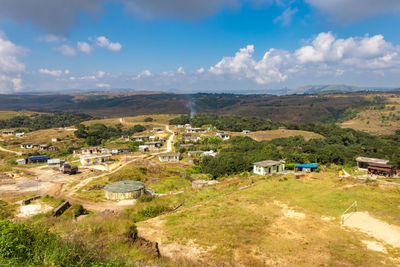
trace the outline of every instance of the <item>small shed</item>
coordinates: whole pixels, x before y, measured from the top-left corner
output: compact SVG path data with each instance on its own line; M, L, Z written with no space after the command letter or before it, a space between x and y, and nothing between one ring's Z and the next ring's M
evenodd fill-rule
M318 164L295 164L294 167L295 172L311 172L315 171L318 167Z
M105 191L105 197L108 199L113 200L134 199L138 198L143 195L145 194L145 184L139 181L127 180L125 181L121 181L113 183L106 185L104 189Z
M51 141L54 142L59 142L62 140L59 138L52 138Z
M65 162L60 160L61 159L49 159L47 162L49 166L54 166L58 165L60 166Z
M254 174L265 175L277 173L283 173L285 169L285 161L281 160L282 161L266 160L264 161L254 163L253 170Z
M178 162L180 159L180 153L162 153L160 154L159 155L159 161L162 162Z
M26 136L25 132L18 132L20 133L16 133L15 136L18 137L25 137Z
M245 134L249 134L252 132L249 130L243 130L242 133Z
M12 130L5 130L7 131L3 131L2 134L2 135L6 136L10 136L14 135L14 131Z

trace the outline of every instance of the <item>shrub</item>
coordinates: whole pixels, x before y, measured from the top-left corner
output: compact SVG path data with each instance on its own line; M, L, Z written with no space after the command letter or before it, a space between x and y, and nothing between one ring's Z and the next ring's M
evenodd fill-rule
M152 122L153 120L153 118L151 117L146 117L144 120L144 122Z

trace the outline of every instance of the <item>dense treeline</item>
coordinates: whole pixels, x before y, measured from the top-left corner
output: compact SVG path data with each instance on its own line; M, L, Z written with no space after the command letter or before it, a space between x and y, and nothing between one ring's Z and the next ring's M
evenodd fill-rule
M235 115L231 116L223 116L212 114L200 114L190 119L189 116L183 115L177 118L170 120L169 123L173 125L190 123L194 127L200 127L204 125L211 125L215 127L220 130L228 131L239 132L243 130L249 130L253 131L266 130L276 129L282 124L277 122L273 122L272 120L264 118L252 116L251 117Z
M101 262L99 255L96 255L94 251L89 251L77 242L71 241L62 241L58 236L38 227L32 227L27 225L4 220L0 220L0 265L9 266L39 266L43 265L50 266L88 266L101 265L105 266L112 263Z
M122 135L131 135L135 133L142 132L146 130L145 126L139 125L135 125L131 128L124 130L122 128L122 124L118 124L114 127L108 127L103 124L97 123L89 126L86 126L82 124L76 125L77 129L74 133L76 137L85 139L85 143L90 146L96 146L101 144L107 140L113 138L119 137Z
M66 127L80 123L84 121L89 120L93 118L92 116L86 114L64 113L53 113L51 114L35 114L31 116L16 116L6 120L0 120L0 129L13 128L27 128L31 130L35 130L52 128L59 127Z
M252 163L259 161L270 159L275 160L284 160L288 163L311 163L347 165L355 165L355 157L360 156L375 157L389 159L391 164L400 167L400 130L395 135L387 136L373 136L363 132L350 129L343 129L335 125L312 124L296 125L292 124L287 127L291 129L297 129L315 132L324 136L324 139L311 139L307 141L301 136L276 139L269 141L258 142L248 137L235 137L231 139L225 147L221 149L220 153L216 158L205 157L201 164L202 170L216 177L248 171L252 170Z

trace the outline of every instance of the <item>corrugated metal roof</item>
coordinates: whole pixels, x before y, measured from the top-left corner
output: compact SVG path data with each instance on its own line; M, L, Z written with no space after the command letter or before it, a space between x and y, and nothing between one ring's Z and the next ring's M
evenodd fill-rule
M28 160L32 160L30 161L34 160L49 159L50 159L50 156L44 155L42 156L32 156L28 157Z
M140 190L145 189L145 184L139 181L127 180L125 181L121 181L109 184L105 186L105 190L111 192L116 193L120 193L131 192Z
M389 160L373 158L363 157L358 157L357 156L356 161L360 162L375 163L386 164L390 161Z
M295 164L294 167L297 168L317 168L318 166L318 164Z
M263 161L254 163L254 165L265 167L274 166L279 165L285 163L285 162L281 160L282 161L265 160L267 161Z

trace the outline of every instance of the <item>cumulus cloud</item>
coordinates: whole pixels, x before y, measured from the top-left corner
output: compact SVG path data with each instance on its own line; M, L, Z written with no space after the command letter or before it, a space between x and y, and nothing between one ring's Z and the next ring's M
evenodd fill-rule
M289 7L279 16L274 19L274 23L279 23L283 26L287 26L291 24L293 16L298 12L298 10L297 8L293 8Z
M61 45L63 46L55 47L54 50L60 52L62 55L67 56L76 56L76 50L72 47L68 45Z
M112 43L109 39L104 36L100 36L96 38L96 43L99 47L107 49L111 51L120 51L122 47L122 46L120 43L116 42Z
M134 80L138 80L144 78L151 77L152 75L152 74L149 70L145 70L141 72L137 75L132 78Z
M304 0L308 3L316 8L321 12L328 15L335 21L341 23L347 23L382 14L393 14L400 15L400 1L396 0L329 0Z
M204 73L205 71L206 70L202 67L198 69L197 72L198 73Z
M82 52L88 54L90 54L92 52L92 48L87 42L83 42L79 41L77 43L77 49Z
M96 75L98 78L102 78L106 73L103 71L98 71Z
M242 79L246 78L254 81L259 84L278 83L286 80L291 74L298 73L303 76L309 73L316 73L320 72L326 74L339 76L348 71L374 71L393 68L400 69L400 47L385 41L383 35L356 37L344 39L337 38L330 32L322 33L315 37L311 44L301 47L292 53L285 50L269 49L260 61L254 58L254 46L252 45L242 48L232 57L224 57L215 65L210 67L209 72L218 75L229 75L237 79Z
M181 74L185 74L185 71L183 67L181 65L179 68L178 66L177 73Z
M25 65L19 61L19 57L24 55L26 53L26 49L15 44L9 40L7 38L4 33L0 31L0 92L4 93L7 92L19 91L22 87L21 73L25 71Z

